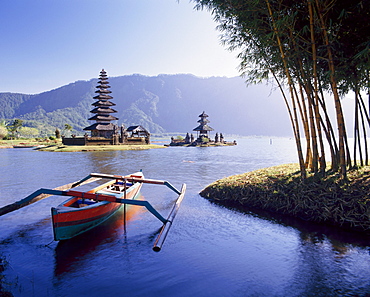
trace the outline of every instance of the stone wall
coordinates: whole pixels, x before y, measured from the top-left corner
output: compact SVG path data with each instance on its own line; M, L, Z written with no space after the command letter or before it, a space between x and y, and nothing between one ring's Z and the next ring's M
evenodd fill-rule
M124 139L123 142L119 142L118 136L117 138L90 137L74 137L68 138L64 137L61 142L65 145L79 145L84 146L84 145L88 146L99 145L142 145L149 144L150 142L149 138L139 137L129 137Z

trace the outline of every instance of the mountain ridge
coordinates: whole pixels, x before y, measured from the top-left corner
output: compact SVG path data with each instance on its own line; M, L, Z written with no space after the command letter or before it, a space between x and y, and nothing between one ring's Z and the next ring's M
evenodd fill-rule
M142 125L152 133L179 132L190 132L197 126L198 116L204 111L209 115L210 125L214 130L225 134L283 136L288 136L292 135L287 113L279 92L271 92L271 87L263 85L252 85L247 87L243 79L239 77L216 77L202 78L187 74L148 76L135 74L108 78L115 108L118 112L113 115L119 118L118 124L133 125ZM46 92L31 95L15 93L0 93L0 106L4 107L0 112L0 119L20 118L30 123L41 122L60 129L67 123L73 126L75 130L82 133L82 129L91 124L87 119L90 117L98 79L94 78L87 81L77 81Z

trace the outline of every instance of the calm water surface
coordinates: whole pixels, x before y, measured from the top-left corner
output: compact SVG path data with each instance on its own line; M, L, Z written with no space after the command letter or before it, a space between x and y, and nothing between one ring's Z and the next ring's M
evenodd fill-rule
M238 211L218 206L200 197L198 193L211 182L224 177L274 165L297 162L293 139L250 138L238 140L238 146L214 148L172 148L138 151L59 153L39 152L28 149L0 149L0 206L19 200L41 187L52 188L78 180L92 172L115 174L127 174L142 169L147 178L168 180L179 189L182 183L187 183L187 190L184 200L161 252L156 253L151 250L161 224L156 218L141 208L137 208L125 225L120 212L104 224L81 236L63 243L53 242L50 214L50 208L63 201L64 197L51 197L0 218L0 255L5 269L0 275L1 290L11 293L15 296L115 296L365 296L370 293L370 239L355 234L308 224L300 221ZM143 185L141 199L147 199L166 217L177 195L164 186Z

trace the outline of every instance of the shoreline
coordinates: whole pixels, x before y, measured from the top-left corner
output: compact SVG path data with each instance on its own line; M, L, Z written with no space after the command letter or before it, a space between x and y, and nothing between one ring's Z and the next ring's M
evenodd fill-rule
M363 233L370 234L370 183L367 178L370 174L370 166L366 166L356 170L348 171L348 182L344 183L339 180L339 176L335 173L327 172L325 177L321 179L309 174L305 181L301 181L298 164L286 164L258 170L221 179L209 185L200 192L201 196L213 202L238 209L260 210L301 219L310 222L338 227Z
M150 144L148 145L114 145L80 146L76 146L56 145L52 145L41 147L35 148L33 149L39 151L58 152L79 152L102 151L107 151L130 150L141 150L152 149L165 148L165 146L159 145Z
M169 144L165 144L165 146L170 147L221 147L230 146L234 146L237 144L231 143L204 143L203 145L203 143L195 145L191 143L189 144L181 144L171 143Z
M166 148L166 146L157 144L141 145L111 145L81 146L69 145L71 146L64 145L59 142L58 143L29 141L31 142L14 141L4 141L0 142L0 149L17 148L27 148L40 151L59 152L74 152L97 151L106 151L129 150L142 150L149 149Z

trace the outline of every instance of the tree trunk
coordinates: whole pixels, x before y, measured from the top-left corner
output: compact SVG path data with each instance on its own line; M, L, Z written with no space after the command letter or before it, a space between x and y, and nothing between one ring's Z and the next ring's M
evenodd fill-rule
M346 136L346 132L344 118L341 104L338 92L338 89L335 74L335 67L333 59L333 54L330 45L328 33L326 27L320 7L320 4L318 0L315 0L316 6L317 7L316 12L319 17L320 22L325 44L327 50L328 58L329 73L330 77L331 89L333 93L335 105L336 112L336 116L338 128L339 148L339 162L340 172L342 179L346 179L347 175L346 162L346 153L345 148Z
M271 20L273 26L273 30L276 36L278 44L279 49L283 63L288 82L290 93L291 98L293 106L294 121L295 133L295 138L297 146L298 152L298 156L301 174L301 178L304 179L306 178L306 170L305 166L302 152L301 147L301 143L296 109L295 100L293 89L293 83L289 71L285 55L281 41L278 33L279 33L275 22L270 5L269 0L265 0Z

